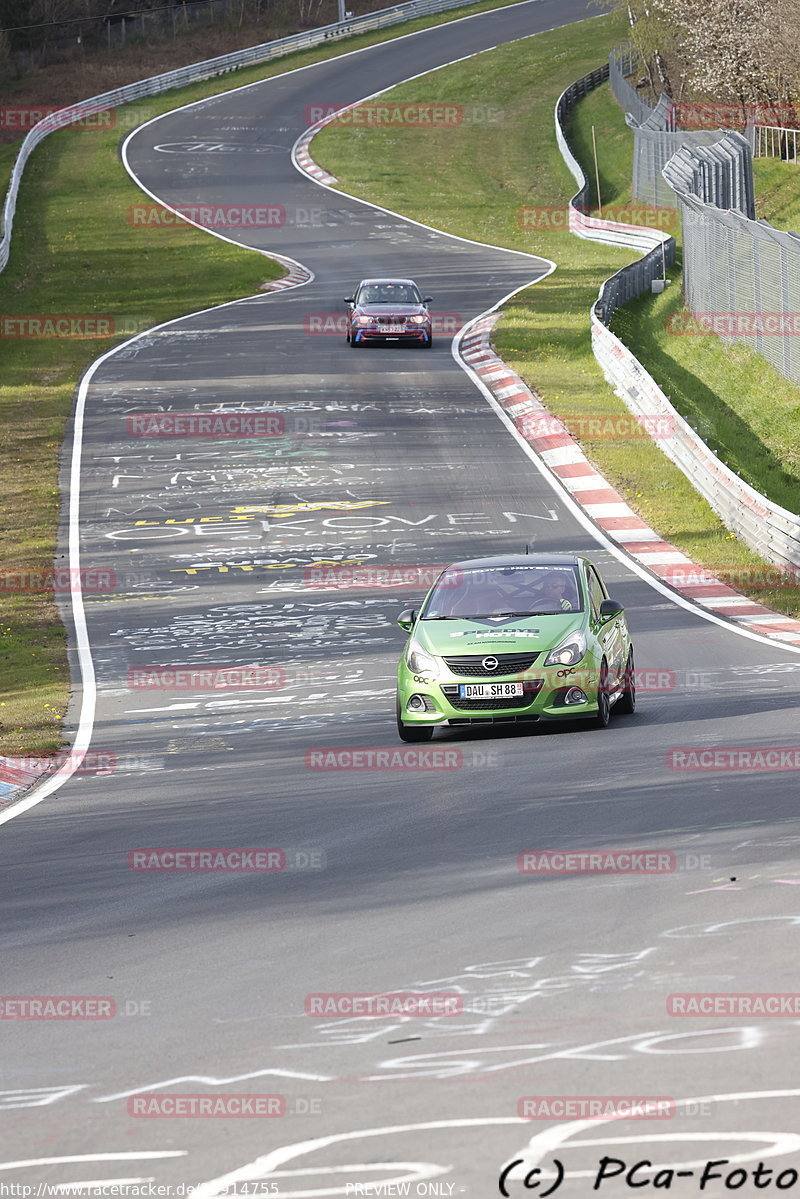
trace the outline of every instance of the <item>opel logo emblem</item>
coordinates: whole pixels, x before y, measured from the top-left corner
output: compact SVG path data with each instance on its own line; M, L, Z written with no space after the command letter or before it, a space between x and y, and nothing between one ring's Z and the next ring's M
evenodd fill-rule
M495 671L498 667L499 663L497 658L493 656L487 656L482 659L482 666L488 671Z

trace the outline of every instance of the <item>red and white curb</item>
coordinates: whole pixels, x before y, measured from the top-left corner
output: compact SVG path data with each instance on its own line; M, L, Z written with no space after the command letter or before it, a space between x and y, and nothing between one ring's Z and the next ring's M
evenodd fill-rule
M293 148L293 157L296 164L302 171L317 181L327 186L334 186L339 180L317 164L311 156L308 149L310 142L319 131L340 113L337 112L319 121L305 131Z
M597 471L565 425L555 417L519 377L492 349L489 337L501 314L493 312L472 324L460 344L460 356L488 388L520 434L590 518L629 555L681 595L714 614L776 641L800 645L800 622L755 602L715 576L711 570L698 565L647 525Z
M295 260L270 252L270 257L286 268L287 273L278 280L269 281L259 286L259 290L272 292L298 286L313 280L314 276L310 270Z
M0 809L16 799L43 776L51 771L53 765L49 762L43 767L30 758L17 758L0 756Z

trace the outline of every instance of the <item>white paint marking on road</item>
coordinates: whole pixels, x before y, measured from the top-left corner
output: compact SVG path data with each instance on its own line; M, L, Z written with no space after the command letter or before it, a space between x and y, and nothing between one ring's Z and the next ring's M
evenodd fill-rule
M187 1150L161 1150L149 1151L142 1150L113 1153L99 1153L46 1157L13 1161L0 1163L0 1170L10 1170L33 1166L85 1162L116 1161L132 1161L144 1159L156 1159L173 1158L187 1156Z
M515 1125L527 1123L524 1119L517 1117L493 1117L489 1118L456 1119L405 1125L392 1125L340 1133L283 1146L235 1170L199 1185L193 1189L192 1199L216 1199L234 1183L247 1180L256 1181L274 1174L275 1168L304 1154L345 1142L400 1133L453 1128L482 1127L488 1125ZM373 1170L394 1166L394 1163L373 1162L369 1168ZM328 1190L323 1192L310 1192L317 1195L345 1192ZM438 1173L443 1172L443 1168L424 1163ZM291 1192L299 1197L302 1192Z
M141 1184L149 1184L156 1181L156 1176L141 1176L139 1177L126 1177L82 1180L66 1183L49 1184L50 1189L67 1193L72 1193L79 1190L88 1190L101 1187Z
M266 1076L274 1076L318 1082L335 1081L331 1076L278 1068L266 1068L238 1075L219 1078L212 1076L181 1076L168 1079L158 1083L137 1087L132 1089L93 1099L93 1103L106 1103L144 1093L146 1094L184 1083L197 1083L207 1086L223 1086Z

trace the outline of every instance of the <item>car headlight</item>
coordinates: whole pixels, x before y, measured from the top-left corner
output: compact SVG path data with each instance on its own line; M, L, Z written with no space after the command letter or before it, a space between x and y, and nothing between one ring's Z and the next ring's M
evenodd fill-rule
M354 324L361 326L367 326L373 324L374 322L372 317L364 315L360 315L355 317Z
M427 317L423 315L412 315L407 318L407 324L422 325L427 322Z
M580 629L570 633L548 654L544 666L565 665L574 665L582 659L586 652L586 636Z
M435 672L436 668L436 663L434 658L426 651L423 648L417 640L412 638L407 648L406 661L407 665L412 672L418 674Z

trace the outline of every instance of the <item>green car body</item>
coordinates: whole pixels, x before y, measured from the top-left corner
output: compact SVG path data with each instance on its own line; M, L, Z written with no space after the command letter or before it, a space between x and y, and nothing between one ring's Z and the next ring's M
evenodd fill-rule
M473 726L584 718L606 728L612 706L631 713L636 708L633 648L622 606L610 598L596 566L583 556L532 554L479 559L454 564L441 574L418 611L405 610L397 621L411 635L398 665L397 704L398 733L403 741L428 741L436 727ZM514 609L493 614L452 615L466 606L482 584L492 595L512 593L514 600L494 602L495 609L511 603ZM555 610L529 613L536 606Z

